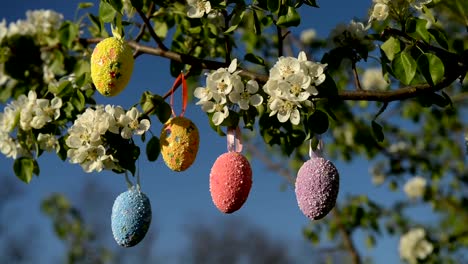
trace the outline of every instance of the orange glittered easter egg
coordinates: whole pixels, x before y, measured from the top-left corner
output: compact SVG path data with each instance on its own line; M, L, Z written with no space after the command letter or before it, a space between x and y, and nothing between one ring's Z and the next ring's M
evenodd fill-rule
M165 124L161 132L160 139L161 153L166 164L171 170L178 171L184 171L194 162L199 148L199 133L197 128L192 121L184 117L176 117L168 120Z

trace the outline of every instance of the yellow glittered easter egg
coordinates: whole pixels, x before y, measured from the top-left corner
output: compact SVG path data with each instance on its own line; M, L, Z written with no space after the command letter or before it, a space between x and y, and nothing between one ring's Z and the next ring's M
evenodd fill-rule
M175 171L184 171L194 162L199 148L199 133L197 128L192 121L184 117L176 117L168 120L165 124L161 132L160 139L161 153L166 164L169 168Z
M91 78L98 91L103 95L108 96L114 96L120 93L127 85L131 77L134 65L134 60L131 47L121 38L114 37L110 37L103 40L96 45L91 57Z

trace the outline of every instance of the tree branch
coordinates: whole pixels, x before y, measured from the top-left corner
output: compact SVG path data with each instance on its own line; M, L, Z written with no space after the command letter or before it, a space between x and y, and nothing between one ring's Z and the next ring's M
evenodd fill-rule
M146 25L151 36L156 42L161 50L165 51L169 50L168 49L157 35L154 30L148 18L147 17L141 10L137 9L136 9L138 13Z
M332 210L333 216L334 216L336 220L337 226L341 234L345 248L348 250L351 255L351 259L353 264L359 264L361 263L361 259L359 254L356 248L355 247L351 237L351 232L345 227L341 221L341 216L338 211L337 207L336 207Z
M458 67L447 73L443 80L437 84L433 86L429 84L420 84L405 86L394 90L386 91L358 90L357 91L345 90L338 91L336 95L319 94L314 98L328 98L334 100L357 101L367 101L386 102L399 101L416 97L424 94L431 93L444 89L458 79L462 74L466 74L466 70L463 65L459 65ZM196 68L215 70L219 68L228 67L226 63L217 61L201 59L190 55L178 53L173 51L142 45L134 41L129 41L128 44L138 52L161 57L167 58L174 61L190 65ZM243 77L255 80L261 84L267 83L268 75L259 74L245 69L239 69L242 71L239 74ZM91 44L100 42L104 38L83 38L78 40L84 44Z
M146 23L145 23L141 25L139 32L136 37L135 40L137 42L139 42L143 36L145 32L146 27ZM149 17L154 11L154 2L151 2L147 12L147 15L144 17Z

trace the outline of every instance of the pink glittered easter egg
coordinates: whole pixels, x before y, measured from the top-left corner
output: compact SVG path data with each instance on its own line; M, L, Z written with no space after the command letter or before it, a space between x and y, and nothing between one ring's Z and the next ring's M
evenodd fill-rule
M213 202L220 211L228 214L236 211L241 208L247 199L252 185L252 172L251 167L247 159L241 154L237 152L227 152L218 157L212 167L210 175L210 191Z

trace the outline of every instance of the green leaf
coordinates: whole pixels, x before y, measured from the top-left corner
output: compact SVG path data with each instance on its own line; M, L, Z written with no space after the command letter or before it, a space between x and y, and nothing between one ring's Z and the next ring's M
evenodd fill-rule
M389 39L384 42L381 46L382 51L383 51L389 60L392 61L395 57L395 55L399 53L401 51L400 42L399 40L393 37L390 37Z
M445 72L445 68L442 60L435 55L430 53L424 53L417 59L418 68L421 73L429 84L434 85L441 81L443 79Z
M59 30L59 40L61 44L68 48L71 48L74 41L78 35L79 29L77 25L68 21L65 21L61 26Z
M279 10L281 2L281 0L268 0L267 3L267 7L270 12L275 13Z
M100 20L106 23L108 23L112 22L117 13L113 6L108 3L107 3L103 1L100 2L99 11L99 16Z
M382 126L377 123L378 122L372 121L371 125L372 127L372 131L375 138L378 142L382 142L384 140L384 136Z
M104 0L107 2L113 7L115 11L121 14L122 14L123 5L122 0Z
M276 23L276 25L283 27L295 27L299 25L301 20L299 13L298 13L294 7L288 6L288 8L286 14L280 15Z
M445 49L449 49L449 46L447 37L444 32L438 29L430 28L428 30L431 35L440 46Z
M416 72L417 68L417 64L416 62L411 56L408 52L404 51L395 56L395 58L392 63L392 66L393 72L396 78L400 80L403 84L408 85L414 79Z
M248 53L244 56L244 60L257 64L262 65L263 65L264 67L265 63L264 59L252 53Z
M89 8L94 6L94 3L90 2L82 2L84 3L79 3L78 5L78 9L84 9Z
M162 97L158 95L154 95L148 91L145 91L142 96L140 100L140 104L144 113L147 115L156 114L161 123L165 123L170 117L172 113L172 111L171 106L167 103L166 103Z
M85 109L85 98L83 94L80 90L76 90L75 97L74 95L71 99L70 97L70 101L74 107L74 108L80 112Z
M254 31L257 36L260 36L262 32L261 24L257 14L257 12L258 11L254 10L251 12L253 13L254 23Z
M146 149L146 154L149 161L155 161L158 159L160 152L160 142L158 137L154 136L148 141Z
M16 159L13 166L14 171L16 176L23 181L23 182L28 183L32 180L33 173L38 171L35 169L34 160L31 158L26 157L22 157L17 159Z
M235 30L239 25L242 21L243 18L245 14L245 8L236 8L234 11L234 13L230 21L231 26L223 33L229 33Z
M102 28L102 24L99 18L99 17L96 16L90 13L88 13L88 16L93 25L96 27L98 32L101 32Z
M406 24L406 33L411 36L417 39L421 38L422 39L426 42L430 42L430 34L426 27L427 22L425 19L413 18L414 19L409 19Z
M167 36L168 31L168 27L167 23L163 22L157 22L155 28L155 32L157 36L163 39Z
M316 111L308 118L307 123L308 129L316 134L321 134L325 133L328 129L329 125L328 115L322 111L318 110L314 110Z

